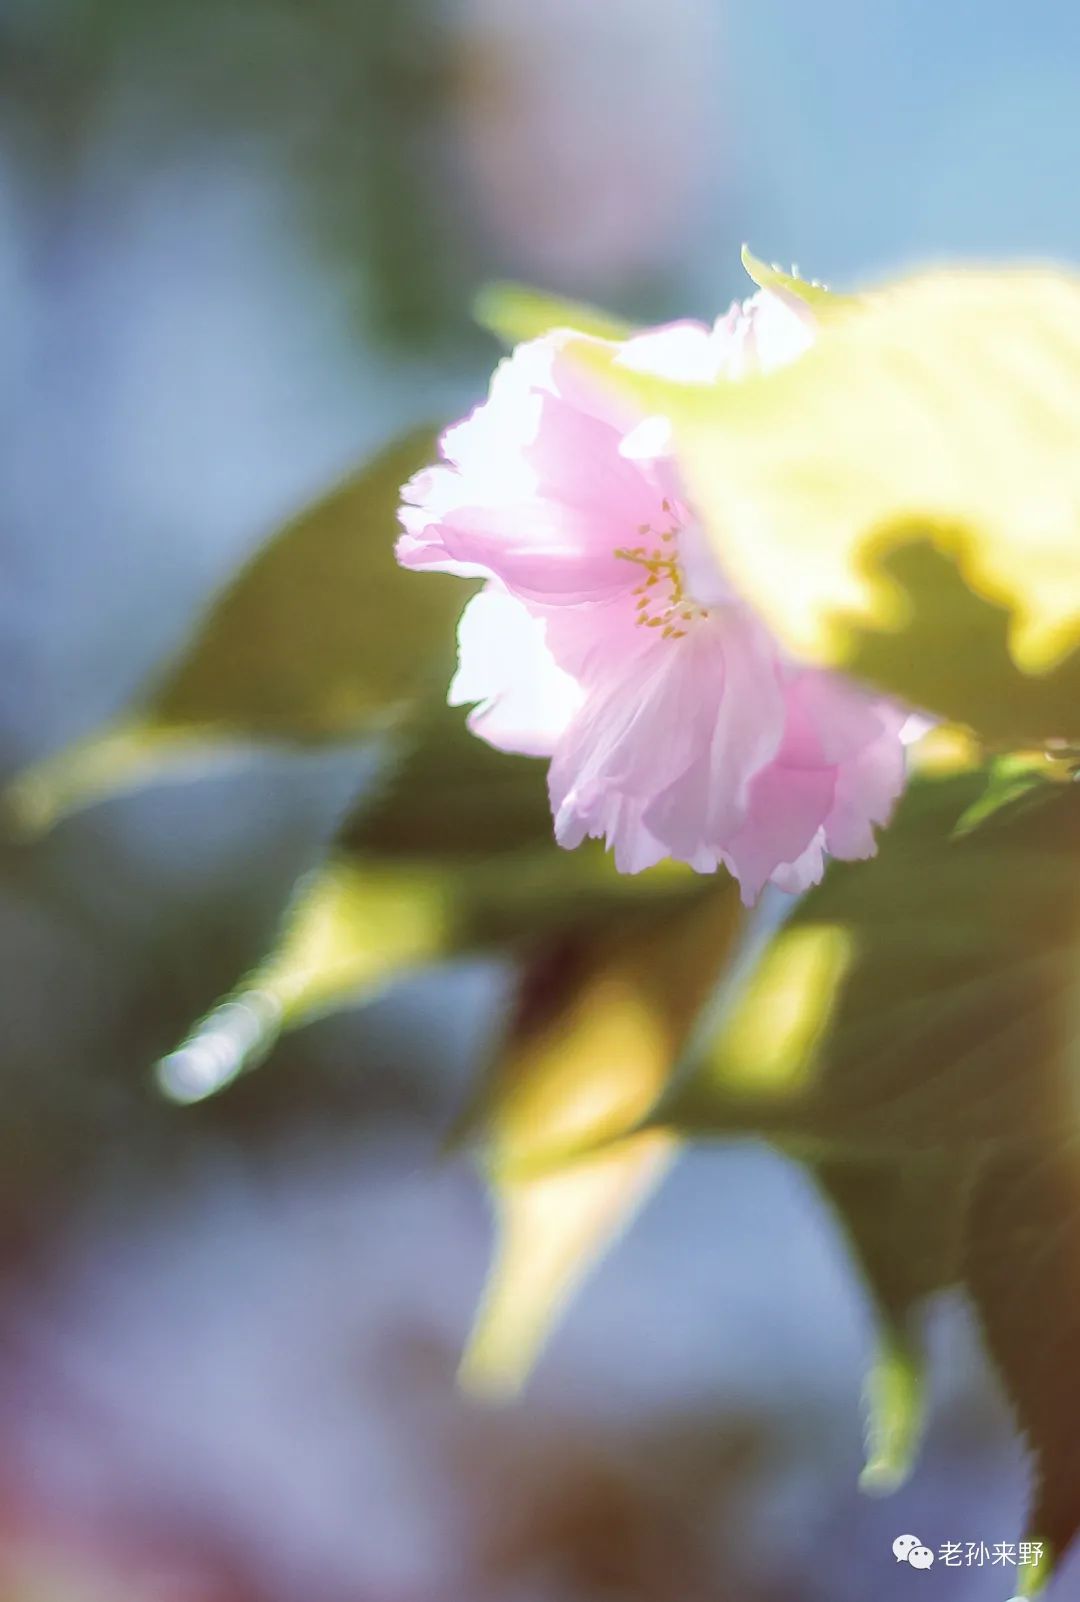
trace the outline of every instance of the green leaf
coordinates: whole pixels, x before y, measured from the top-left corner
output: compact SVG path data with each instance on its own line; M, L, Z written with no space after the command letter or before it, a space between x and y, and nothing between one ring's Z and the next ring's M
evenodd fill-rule
M961 816L956 825L956 834L968 833L1006 809L1013 812L1028 799L1035 806L1047 798L1049 782L1069 783L1073 780L1069 766L1042 752L1015 752L996 758L991 762L985 789Z
M634 326L586 304L564 299L511 283L496 283L486 287L477 297L474 312L477 321L503 343L510 346L545 335L553 331L567 329L607 341L623 341L635 332Z
M1080 1528L1080 1371L1075 1360L1080 1338L1080 1149L1074 1139L1051 1146L1045 1143L995 1157L985 1168L973 1199L965 1262L967 1285L988 1346L1033 1456L1035 1490L1028 1526L1030 1540L1045 1542L1047 1558L1028 1574L1028 1596L1050 1577L1053 1558L1063 1553Z
M360 864L394 863L447 878L453 885L457 938L462 949L530 948L536 940L572 920L587 930L636 905L657 916L692 896L700 880L688 869L670 861L636 877L618 874L610 857L594 844L570 853L555 845L547 786L547 761L498 752L467 731L464 714L441 703L425 705L403 734L397 761L388 765L383 782L361 804L343 830L340 848Z
M443 878L404 867L364 865L336 856L301 883L274 950L235 990L199 1021L181 1044L157 1063L155 1073L160 1090L173 1102L194 1103L222 1091L241 1074L263 1062L283 1031L343 1005L370 999L389 984L451 950L455 942L451 886Z
M554 843L544 761L499 754L467 731L462 713L441 703L423 706L403 731L380 781L350 819L329 861L301 884L272 952L157 1067L158 1083L172 1100L195 1101L216 1093L266 1058L281 1032L339 1007L355 1005L432 960L488 951L508 951L527 957L547 938L559 938L570 925L584 938L627 916L663 919L701 893L702 879L672 863L636 877L621 876L599 847L568 854Z
M738 899L731 881L704 882L681 905L659 916L639 906L585 935L573 920L535 951L526 965L518 1011L468 1123L479 1146L496 1210L497 1246L481 1309L461 1368L468 1387L492 1395L519 1388L576 1286L659 1180L674 1155L675 1143L663 1132L634 1133L678 1060L689 1032L729 958L741 920Z
M808 1165L840 1221L873 1307L878 1327L878 1358L866 1382L867 1456L860 1483L865 1491L879 1494L895 1490L909 1475L924 1427L925 1359L921 1314L927 1299L960 1280L965 1229L977 1162L934 1153L897 1161L827 1160Z
M468 731L464 711L448 707L443 697L423 703L401 733L395 760L388 763L372 794L366 796L342 830L342 847L357 853L395 859L475 859L552 846L553 829L544 760L502 753Z
M147 698L115 725L47 759L18 778L6 796L9 816L26 830L41 830L75 807L153 779L235 741L319 742L356 737L396 718L429 683L447 681L453 657L455 623L465 591L442 576L403 572L393 556L400 485L436 455L434 431L424 428L399 441L271 538L213 602L192 643Z
M832 863L823 884L805 897L767 947L689 1074L675 1086L657 1115L684 1133L751 1131L769 1134L813 1155L908 1158L917 1153L957 1154L1077 1127L1072 1083L1080 1064L1076 1011L1080 947L1080 789L1048 784L1040 804L1005 810L972 832L956 838L955 826L985 787L985 774L913 782L873 861L862 864Z
M1080 277L1046 269L970 269L922 274L869 295L820 320L815 344L796 360L774 371L708 385L676 384L618 366L603 346L582 342L580 362L647 410L670 415L691 496L712 530L730 578L799 657L861 675L912 703L970 725L989 738L1015 744L1080 734L1080 564L1075 537L1080 511Z
M173 727L210 727L224 732L306 741L354 735L404 703L433 678L432 657L453 661L453 626L462 604L462 590L442 576L402 571L394 557L401 484L437 456L436 431L425 427L392 444L364 469L290 523L265 546L214 603L190 649L168 675L150 703L154 721Z
M687 1073L670 1087L649 1125L681 1135L742 1132L765 1135L810 1166L843 1223L879 1320L880 1354L868 1386L867 1489L891 1489L908 1471L921 1429L923 1384L919 1316L925 1298L951 1282L965 1286L976 1308L1039 1470L1030 1536L1060 1554L1080 1526L1079 1391L1073 1380L1073 1350L1080 1336L1080 1122L1075 1089L1080 1066L1080 787L1043 779L971 822L973 808L987 795L987 772L915 780L873 862L834 865L768 943ZM1023 1594L1034 1594L1050 1564L1024 1572Z

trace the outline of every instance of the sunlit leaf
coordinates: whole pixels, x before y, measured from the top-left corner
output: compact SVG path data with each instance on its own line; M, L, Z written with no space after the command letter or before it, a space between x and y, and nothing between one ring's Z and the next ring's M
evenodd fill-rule
M1028 797L1034 805L1047 797L1047 783L1071 783L1073 762L1056 759L1045 751L1030 752L1012 752L994 759L990 765L985 789L961 816L956 825L956 834L971 832L1006 808L1013 812Z
M261 1063L284 1030L343 1004L369 998L386 984L439 957L452 943L453 917L450 886L437 876L403 868L364 866L337 856L302 883L275 950L233 993L201 1019L182 1044L159 1061L155 1074L162 1092L171 1100L190 1104L221 1091L241 1073Z
M661 1176L674 1152L674 1140L659 1131L618 1138L637 1125L672 1072L694 1022L728 960L740 921L739 899L727 881L704 884L683 906L658 916L641 907L585 937L570 923L561 939L552 939L527 967L520 1007L471 1120L494 1197L497 1226L496 1253L483 1303L463 1364L463 1378L470 1387L487 1392L512 1391L522 1382L574 1289Z
M634 332L633 326L597 308L510 283L493 283L480 292L475 303L474 312L477 321L508 346L539 337L555 330L568 329L607 340L622 341Z
M965 1286L978 1305L991 1348L1041 1467L1031 1531L1061 1551L1080 1521L1075 1444L1080 1404L1070 1379L1080 1285L1071 1267L1080 1199L1080 821L1080 788L1042 776L975 816L987 793L986 771L916 779L872 863L834 864L766 945L744 984L733 992L689 1073L668 1088L653 1123L680 1135L745 1133L765 1136L806 1163L836 1208L873 1302L880 1352L868 1383L867 1489L891 1489L908 1473L921 1434L924 1391L920 1309L928 1296L953 1283Z
M813 348L780 370L708 386L674 384L618 366L604 346L582 343L579 360L646 408L670 414L692 498L711 528L726 571L793 650L806 659L848 669L920 706L970 724L989 738L1010 742L1077 736L1080 726L1080 566L1076 535L1080 514L1080 279L1069 273L1034 269L941 271L917 276L866 296L822 320Z
M926 1359L922 1345L899 1324L884 1324L880 1334L875 1358L865 1381L864 1394L866 1411L865 1462L859 1480L860 1488L871 1495L891 1494L905 1482L912 1471L925 1423Z
M1080 788L1046 784L1036 805L1030 795L958 838L955 825L986 788L983 774L913 783L873 862L831 865L825 881L796 907L727 1009L694 1071L672 1088L661 1114L683 1133L753 1129L828 1155L950 1153L1068 1130L1077 1124L1072 1080L1080 1068L1078 1013L1080 958Z
M677 1150L674 1140L657 1133L632 1137L617 1148L528 1180L509 1180L494 1187L496 1254L460 1372L462 1384L473 1392L492 1396L514 1394L525 1381L537 1356L589 1271L631 1222L635 1214L665 1174Z
M570 927L584 937L631 913L660 920L700 894L702 881L686 869L670 864L633 878L619 874L600 848L568 854L554 844L544 762L497 753L466 730L463 713L441 703L424 706L402 732L381 779L349 820L328 863L302 883L271 954L158 1066L158 1081L172 1100L197 1100L216 1093L266 1057L280 1034L326 1011L359 1004L380 988L441 957L499 950L523 957Z
M211 771L226 753L219 740L207 732L159 726L137 714L128 719L106 727L50 755L20 773L3 793L0 815L4 833L29 838L47 831L64 816L104 799L167 779Z
M9 816L28 830L42 829L74 807L158 777L185 763L198 762L230 742L254 740L313 742L355 737L396 717L419 691L450 675L455 625L464 592L440 576L404 573L393 555L400 485L436 454L433 430L423 429L392 445L365 468L272 537L213 602L188 648L144 701L114 725L47 759L17 779L6 797Z
M742 266L758 288L772 290L797 298L821 316L828 316L852 303L855 297L835 294L822 284L802 279L794 269L789 274L775 264L771 266L756 258L744 244L741 254Z

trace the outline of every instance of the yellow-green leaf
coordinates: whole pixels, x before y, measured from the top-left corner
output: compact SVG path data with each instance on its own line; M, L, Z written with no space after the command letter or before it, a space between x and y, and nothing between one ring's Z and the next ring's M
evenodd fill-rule
M284 924L282 936L266 960L225 999L199 1021L183 1043L158 1062L155 1072L160 1089L172 1100L189 1104L214 1095L267 1056L281 1032L345 1002L370 996L386 984L442 955L451 943L454 926L451 889L444 877L406 867L363 865L337 856L303 882Z
M670 414L690 491L732 579L799 656L866 677L910 702L969 724L996 741L1080 735L1080 312L1080 277L1060 270L974 269L924 273L871 294L821 320L814 346L785 368L708 386L675 384L620 368L603 346L582 344L580 360L643 406Z
M528 967L521 1008L474 1115L496 1211L497 1244L486 1292L463 1364L463 1379L473 1389L501 1394L518 1388L575 1288L664 1172L676 1146L665 1132L633 1133L673 1070L695 1019L728 959L740 921L739 904L730 881L698 889L683 906L658 915L641 908L610 922L605 932L552 940Z
M616 1148L546 1174L496 1184L494 1191L496 1253L459 1374L467 1389L490 1396L512 1395L524 1382L546 1340L591 1268L624 1230L665 1173L677 1149L672 1138L656 1133L631 1137Z
M851 304L854 298L835 294L820 282L803 280L793 268L789 274L775 264L771 266L756 258L744 244L741 254L742 266L758 288L772 290L795 297L823 317Z
M508 346L539 337L556 330L565 329L611 341L623 341L635 331L633 325L589 305L550 295L513 283L493 283L480 292L475 303L474 314L480 324Z
M723 1010L690 1071L673 1086L659 1112L680 1134L750 1132L774 1138L802 1154L909 1163L917 1154L959 1162L961 1154L1077 1130L1074 1078L1080 1063L1076 975L1080 961L1080 788L1047 781L1005 805L972 830L958 835L956 826L986 789L984 772L913 782L871 862L831 864L823 882L801 900Z
M436 958L500 950L521 957L572 928L582 938L611 929L613 921L631 916L662 921L701 894L703 880L680 865L666 863L641 876L620 875L599 847L568 853L554 844L543 761L499 754L467 732L462 713L442 705L424 707L402 733L383 776L348 822L329 861L302 884L270 955L159 1064L158 1079L172 1099L196 1100L215 1093L264 1059L283 1030L301 1025L318 1013L365 1000L377 989Z

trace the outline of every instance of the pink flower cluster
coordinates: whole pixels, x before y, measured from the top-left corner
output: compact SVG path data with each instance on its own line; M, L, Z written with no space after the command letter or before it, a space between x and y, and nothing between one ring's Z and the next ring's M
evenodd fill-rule
M448 693L451 704L476 703L468 721L473 732L500 749L550 758L549 787L556 839L571 848L588 836L605 838L621 871L637 872L671 856L707 873L722 865L739 879L744 901L752 904L767 882L798 892L821 878L826 853L851 860L875 851L874 825L885 823L905 780L904 710L837 675L790 661L759 617L733 592L679 480L666 418L631 416L583 374L568 347L574 335L556 333L520 346L494 373L488 401L442 437L443 462L416 475L404 488L398 557L407 566L485 578L484 588L466 605L459 626L459 668ZM686 382L726 382L798 357L815 336L809 312L792 298L763 290L712 326L680 323L634 335L617 348L617 362Z

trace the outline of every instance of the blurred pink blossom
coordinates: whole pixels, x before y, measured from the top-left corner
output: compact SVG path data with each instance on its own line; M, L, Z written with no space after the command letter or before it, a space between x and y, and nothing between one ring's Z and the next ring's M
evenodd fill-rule
M443 463L421 472L405 487L398 557L407 566L485 577L487 585L465 608L459 631L459 670L449 690L452 704L477 703L468 720L474 732L501 749L551 757L549 787L557 840L571 848L588 836L605 837L620 871L637 872L671 856L707 873L724 864L739 880L747 904L770 882L795 893L820 880L826 853L849 860L875 853L874 824L885 824L905 779L904 710L836 675L790 661L759 617L732 591L679 481L665 418L630 416L592 386L568 353L565 332L523 344L495 372L488 401L442 438ZM620 346L617 361L692 383L731 379L793 359L814 339L810 314L794 299L762 291L711 327L683 322L635 335Z
M682 266L706 216L721 214L714 191L727 180L726 69L720 14L714 0L622 0L616 8L570 0L463 0L454 13L459 34L458 152L463 171L456 187L471 197L479 222L510 271L570 282L580 291L638 273L665 272Z

